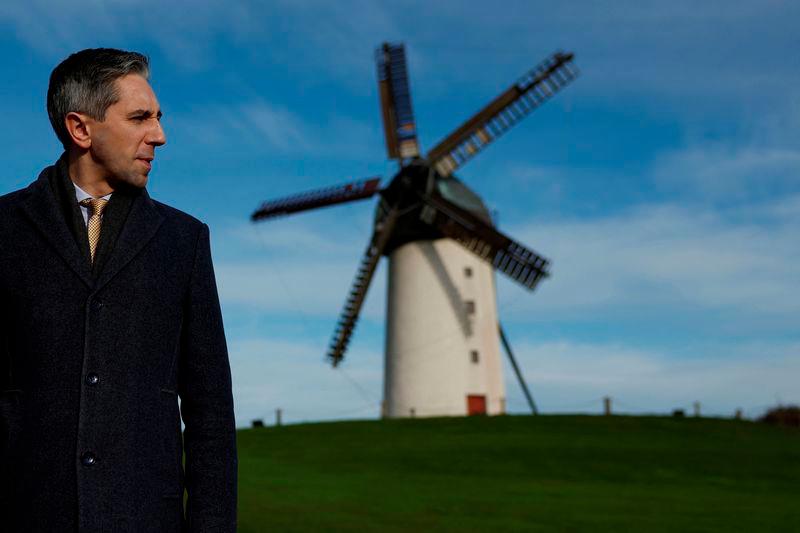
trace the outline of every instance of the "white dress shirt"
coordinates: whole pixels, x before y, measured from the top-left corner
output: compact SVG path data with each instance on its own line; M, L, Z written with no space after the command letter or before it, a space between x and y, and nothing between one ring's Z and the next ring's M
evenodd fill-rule
M85 223L88 227L88 219L90 215L88 207L81 206L80 202L88 198L95 198L83 190L77 185L73 182L75 189L75 194ZM102 197L102 199L109 200L112 194L111 193ZM102 220L102 214L101 217Z

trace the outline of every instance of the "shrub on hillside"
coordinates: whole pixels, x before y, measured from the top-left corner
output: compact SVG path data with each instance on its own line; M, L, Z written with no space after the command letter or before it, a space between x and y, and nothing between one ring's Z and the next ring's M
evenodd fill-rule
M775 425L795 427L800 427L800 406L779 406L768 411L760 420L760 421Z

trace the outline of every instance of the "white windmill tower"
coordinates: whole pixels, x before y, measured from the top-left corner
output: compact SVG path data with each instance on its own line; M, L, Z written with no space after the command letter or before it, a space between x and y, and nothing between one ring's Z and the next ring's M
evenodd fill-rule
M501 339L532 410L537 411L502 331L497 316L494 270L499 270L531 291L547 273L548 261L498 231L480 197L454 176L452 172L576 77L572 53L555 53L528 73L432 149L424 158L419 154L403 44L383 44L376 53L381 100L388 156L399 161L400 170L383 189L378 177L262 203L250 218L254 221L380 195L372 234L330 344L328 356L334 367L342 361L380 256L389 257L383 413L387 417L501 414L506 410L500 351Z

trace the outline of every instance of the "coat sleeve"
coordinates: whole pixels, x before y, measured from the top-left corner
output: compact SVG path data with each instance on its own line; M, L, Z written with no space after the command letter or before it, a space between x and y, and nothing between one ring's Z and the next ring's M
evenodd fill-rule
M237 478L237 452L230 370L221 314L211 256L208 227L204 224L199 232L184 315L178 373L178 390L181 400L181 414L184 422L185 482L188 495L186 510L187 527L190 532L209 531L232 532L236 530Z

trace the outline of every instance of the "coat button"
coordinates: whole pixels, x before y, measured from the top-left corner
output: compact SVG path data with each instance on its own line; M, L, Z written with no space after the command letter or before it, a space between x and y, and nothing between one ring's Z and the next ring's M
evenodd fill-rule
M102 301L96 300L92 303L92 306L95 311L100 311L104 305Z
M90 452L84 452L81 457L81 461L84 466L91 466L95 464L97 460L97 459L94 453Z
M86 383L90 385L96 385L99 381L99 376L95 373L89 373L86 377Z

